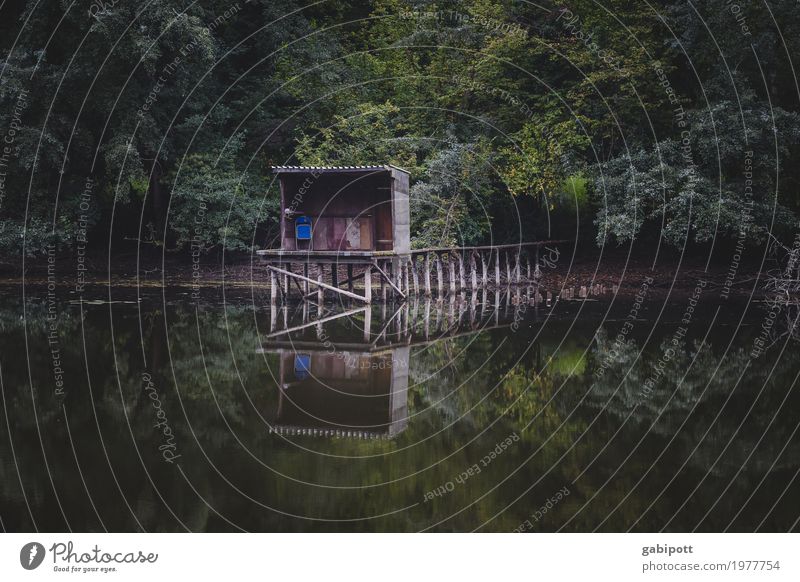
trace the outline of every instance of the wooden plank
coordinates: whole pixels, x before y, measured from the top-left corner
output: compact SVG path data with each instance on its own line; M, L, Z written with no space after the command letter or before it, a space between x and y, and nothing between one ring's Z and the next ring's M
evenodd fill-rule
M361 250L374 250L373 237L372 238L373 231L373 226L371 217L363 217L360 221L360 228Z
M347 219L336 217L331 219L331 223L332 227L329 234L329 246L326 248L340 250L349 250L347 246L346 248L345 233L347 226Z
M289 272L273 266L268 266L268 268L278 273L290 276L295 279L304 280L305 282L315 284L331 290L343 295L356 299L369 302L365 297L336 288L321 282L315 281L301 275Z
M332 227L332 219L325 217L319 217L312 221L312 248L315 250L333 250L330 245L328 235L329 231Z
M356 218L346 219L346 228L343 237L342 248L346 250L362 250L363 248L361 237L361 226L360 219Z
M393 231L391 205L391 201L387 200L376 205L375 210L377 250L391 250L393 247Z

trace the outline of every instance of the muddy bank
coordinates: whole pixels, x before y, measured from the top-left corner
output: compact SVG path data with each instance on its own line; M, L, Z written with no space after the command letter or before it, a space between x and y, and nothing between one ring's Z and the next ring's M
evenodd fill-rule
M117 257L110 261L99 257L89 258L80 263L70 256L25 261L23 276L22 261L6 258L0 261L0 285L46 286L50 283L63 287L70 287L79 294L90 287L188 288L215 289L224 286L231 289L269 289L269 275L256 256L233 255L222 260L205 260L195 266L183 259L138 258L134 256ZM635 293L645 280L653 279L650 288L657 293L690 293L700 281L707 281L707 289L727 290L728 294L740 296L764 295L763 273L759 274L758 265L740 265L734 274L729 265L707 265L699 259L665 262L654 265L643 259L631 260L615 255L581 257L574 260L562 255L562 260L552 267L541 268L541 288L557 293L561 288L574 289L576 297L584 286L590 295L592 288L601 288L604 292Z

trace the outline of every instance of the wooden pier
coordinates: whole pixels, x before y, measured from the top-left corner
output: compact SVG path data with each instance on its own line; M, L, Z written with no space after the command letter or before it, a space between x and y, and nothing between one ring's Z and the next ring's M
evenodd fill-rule
M327 296L369 304L376 300L387 302L405 301L412 296L437 297L537 285L543 268L553 268L559 261L560 247L569 241L543 241L483 246L412 249L410 235L409 172L392 165L367 166L280 166L272 168L280 181L281 249L258 250L257 255L269 271L272 303L290 298L323 300Z
M273 302L290 298L310 299L328 296L345 298L368 304L376 300L393 302L404 301L413 296L442 298L449 295L475 293L484 290L500 290L521 287L538 286L544 269L555 268L566 241L540 241L509 245L478 246L411 250L404 254L388 252L341 252L262 250L256 252L270 273L271 298Z

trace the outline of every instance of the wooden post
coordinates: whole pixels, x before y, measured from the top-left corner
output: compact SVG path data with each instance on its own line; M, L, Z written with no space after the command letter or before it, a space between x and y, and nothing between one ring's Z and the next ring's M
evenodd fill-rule
M364 299L366 303L371 303L372 299L372 280L371 266L366 264L364 278L365 292Z
M364 313L364 341L369 343L371 336L371 309L369 306Z
M318 283L317 294L318 303L322 304L324 300L324 288L321 286L324 282L324 265L320 263L318 266L318 272L317 279ZM335 283L331 286L336 287L338 286ZM335 264L333 268L335 271Z
M495 325L499 325L499 319L500 297L500 291L499 286L495 291L494 314L495 321ZM499 263L499 258L498 261ZM499 273L499 268L498 271Z
M455 262L453 259L452 253L448 256L449 276L449 290L451 295L455 294L456 287L455 274Z
M275 303L277 299L277 278L274 271L269 270L270 278L270 300L271 304Z
M390 272L386 274L386 277L380 277L381 283L381 292L382 302L385 304L387 301L387 294L388 292L385 279L392 277ZM384 272L390 270L390 266L388 262L384 262L383 268ZM379 264L379 268L381 268Z
M529 253L527 254L526 255L526 278L529 283L531 280L531 274L530 257Z
M482 252L478 252L480 257L482 266L482 288L486 288L488 281L488 268L487 261Z
M431 295L431 284L430 261L430 254L426 253L424 260L424 275L425 295L430 298Z
M458 254L459 268L459 289L463 291L465 287L465 269L463 257L463 253L459 252Z
M353 265L349 262L347 266L348 286L348 291L353 292L354 285L353 280Z
M501 286L500 273L500 250L498 249L496 250L495 265L495 272L496 286L498 290Z
M505 255L506 275L507 279L506 282L508 287L510 287L512 282L510 257L509 256L509 252L507 251Z
M518 287L520 283L521 270L520 261L520 251L518 250L515 257L515 282Z
M424 337L428 340L430 326L429 324L430 318L431 300L426 298L425 302L424 313L423 329Z
M399 258L395 263L394 269L396 281L396 285L399 290L400 294L405 294L407 290L404 287L405 273L404 269L405 267L404 262Z
M441 298L443 294L443 275L441 262L441 258L439 255L435 255L436 264L437 272L437 283L438 297Z
M413 283L414 287L414 291L415 295L419 295L419 282L417 268L417 262L412 255L409 265L410 270L411 269Z
M403 262L403 290L407 297L409 294L409 270L412 265L410 260Z
M477 289L477 281L476 262L476 258L473 252L470 256L471 285L472 292L475 293Z

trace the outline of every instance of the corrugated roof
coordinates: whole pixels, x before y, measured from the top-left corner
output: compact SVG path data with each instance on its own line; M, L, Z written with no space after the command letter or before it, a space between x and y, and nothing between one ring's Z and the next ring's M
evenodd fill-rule
M375 172L396 170L409 173L407 170L388 164L383 165L365 165L343 166L273 166L272 171L277 174L284 173L325 173L348 172Z

